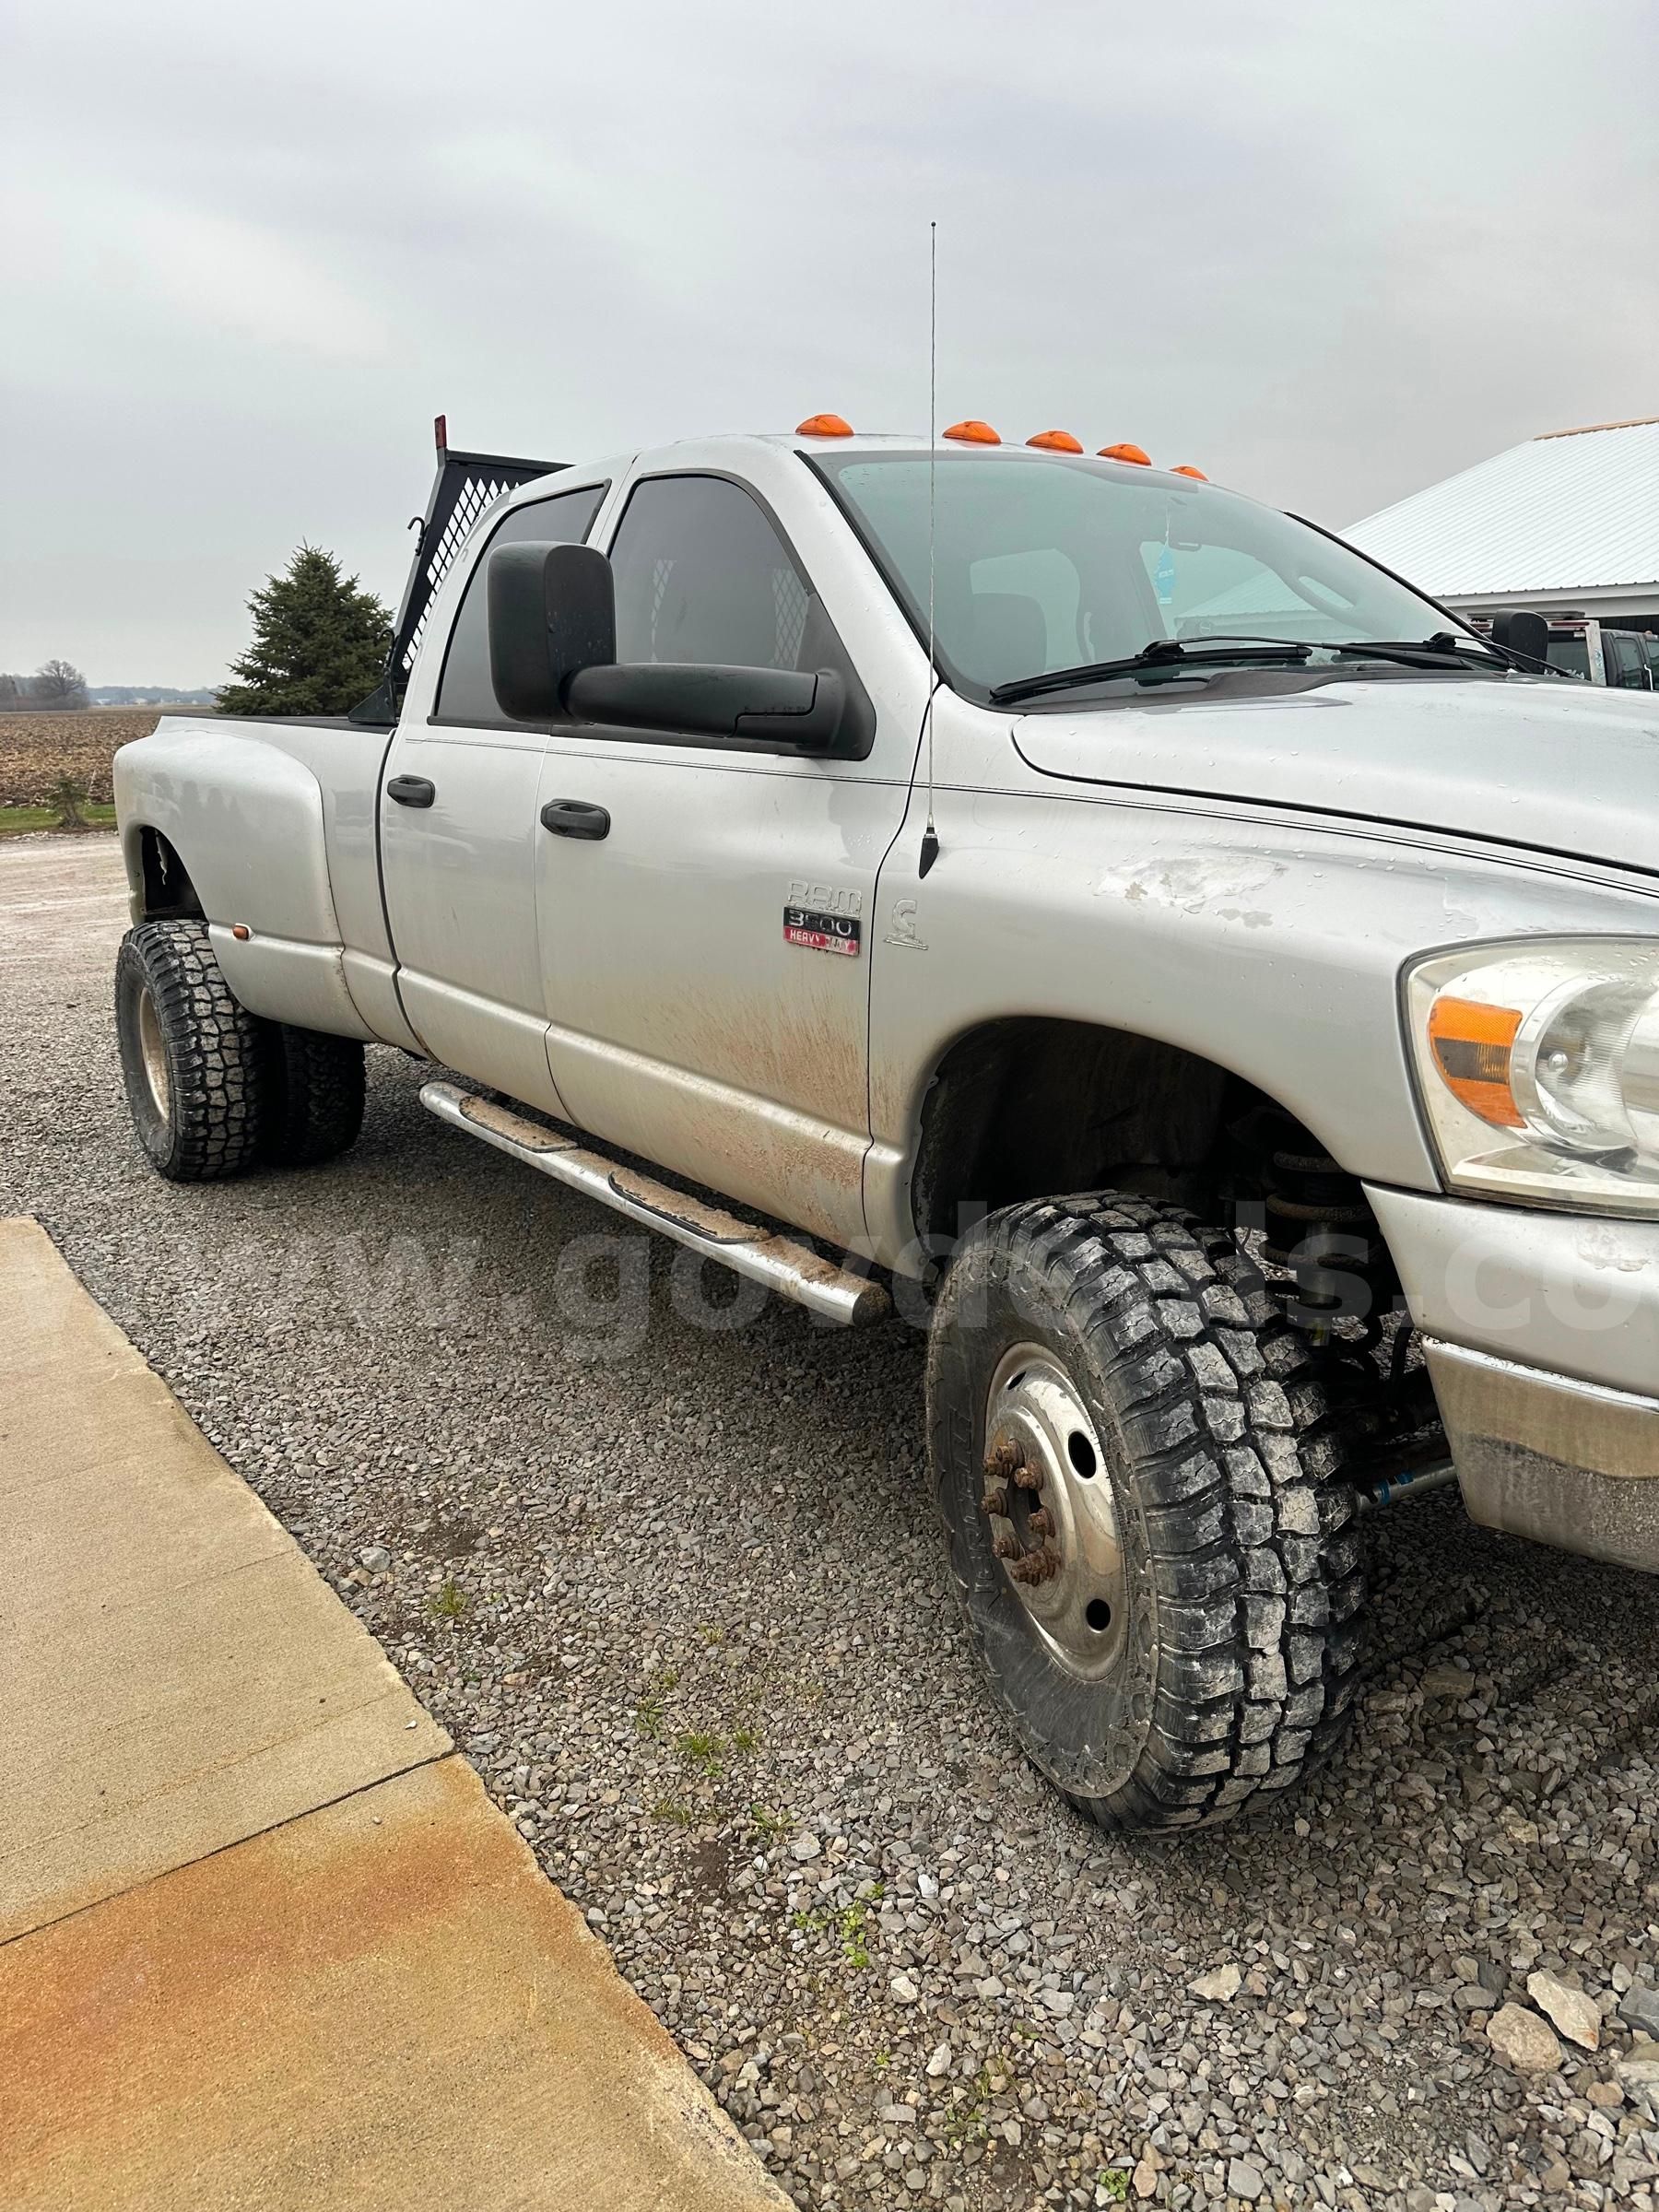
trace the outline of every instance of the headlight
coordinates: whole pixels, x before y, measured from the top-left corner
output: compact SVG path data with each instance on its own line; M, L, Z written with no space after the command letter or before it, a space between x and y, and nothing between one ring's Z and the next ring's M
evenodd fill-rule
M1550 1205L1634 1214L1659 1214L1659 943L1583 938L1465 948L1421 960L1406 971L1406 1000L1408 1041L1432 1134L1450 1188Z

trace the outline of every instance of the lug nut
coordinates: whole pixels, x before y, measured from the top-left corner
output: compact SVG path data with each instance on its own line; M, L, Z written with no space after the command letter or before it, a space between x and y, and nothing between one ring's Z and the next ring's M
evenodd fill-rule
M1054 1533L1054 1524L1047 1509L1040 1507L1030 1514L1028 1526L1031 1535L1039 1538L1047 1538Z
M987 1518L1008 1517L1008 1498L1006 1490L1003 1488L987 1489L981 1500L981 1511Z
M1030 1465L1022 1462L1014 1474L1014 1481L1018 1487L1029 1492L1040 1491L1042 1485L1041 1468Z
M1023 1560L1023 1548L1018 1537L1011 1533L998 1535L994 1540L993 1548L994 1556L1008 1560L1018 1562Z

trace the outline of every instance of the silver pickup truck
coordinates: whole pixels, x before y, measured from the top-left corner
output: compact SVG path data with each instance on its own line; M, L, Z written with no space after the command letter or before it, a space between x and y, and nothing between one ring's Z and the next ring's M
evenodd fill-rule
M377 723L171 721L117 755L115 782L134 920L116 971L119 1036L137 1137L161 1173L186 1181L325 1159L355 1137L369 1042L432 1063L422 1100L453 1128L844 1324L906 1312L926 1322L929 1462L955 1579L994 1692L1036 1766L1103 1827L1169 1830L1219 1819L1289 1783L1340 1734L1363 1649L1366 1514L1395 1497L1454 1480L1477 1522L1614 1562L1659 1569L1659 718L1653 701L1533 672L1322 530L1120 448L1096 458L1060 432L1018 446L963 423L932 445L814 418L794 435L723 439L531 475L472 524L429 517L418 571L437 586L399 641Z

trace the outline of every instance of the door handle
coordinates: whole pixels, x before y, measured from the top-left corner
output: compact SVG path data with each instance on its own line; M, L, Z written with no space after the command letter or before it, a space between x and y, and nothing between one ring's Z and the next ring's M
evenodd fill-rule
M607 810L600 806L577 800L555 799L542 806L539 818L545 828L555 834L592 841L603 840L608 835L611 818Z
M429 779L408 775L397 775L386 784L386 794L394 802L406 806L423 808L431 806L435 799L435 786Z

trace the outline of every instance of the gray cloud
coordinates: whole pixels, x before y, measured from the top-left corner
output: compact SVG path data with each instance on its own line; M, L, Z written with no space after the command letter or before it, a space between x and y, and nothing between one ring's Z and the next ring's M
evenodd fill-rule
M924 424L926 219L941 220L941 406L1022 435L1058 423L1096 444L1122 437L1336 525L1541 429L1659 409L1653 368L1659 278L1646 234L1659 192L1652 0L1588 0L1568 18L1544 0L1395 1L1386 11L1341 0L1200 0L1156 13L1035 0L1024 9L848 0L835 11L623 2L601 12L492 0L471 10L303 0L276 14L194 0L14 0L4 61L6 498L0 546L0 667L65 653L102 681L215 681L245 634L244 595L303 536L328 545L390 597L402 584L406 520L425 496L427 422L442 407L459 442L574 459L710 429L782 427L823 406L871 429Z

